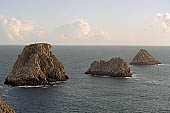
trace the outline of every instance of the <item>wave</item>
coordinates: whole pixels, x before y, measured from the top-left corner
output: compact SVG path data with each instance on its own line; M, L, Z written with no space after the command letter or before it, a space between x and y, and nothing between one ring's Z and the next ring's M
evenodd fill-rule
M146 84L151 85L157 85L155 86L160 85L161 85L161 82L159 81L153 80L149 80L151 81L146 81L145 85Z
M7 94L3 94L2 97L8 97L8 95Z
M12 89L10 88L8 88L4 90L4 92L8 92L8 90Z
M23 88L42 88L48 86L46 85L41 85L35 86L31 86L25 85L27 86L18 86L16 87Z
M158 66L170 66L170 64L158 64Z
M132 74L132 77L123 77L125 78L129 78L127 79L132 78L138 78L135 76L140 74Z
M134 78L138 78L135 76L140 74L132 74L132 77L113 77L113 78L123 78L127 79ZM103 76L95 75L95 77L110 78L112 78L112 77L113 76Z
M133 77L133 74L132 77L118 77L106 76L96 75L92 75L96 77L107 78L123 78L128 79Z
M100 77L106 78L110 78L112 76L102 76Z
M64 81L58 81L56 82L51 82L50 85L42 85L32 86L28 85L22 86L16 86L19 88L47 88L49 86L56 86L61 83L66 82Z
M132 74L132 77L130 78L139 78L136 76L141 74L139 74Z
M129 79L133 77L134 76L130 77L124 77L125 79Z

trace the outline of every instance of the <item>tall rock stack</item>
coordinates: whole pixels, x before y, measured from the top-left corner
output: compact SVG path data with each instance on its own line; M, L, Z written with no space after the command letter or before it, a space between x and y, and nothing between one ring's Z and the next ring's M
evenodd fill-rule
M0 99L0 113L15 113L15 111L6 104Z
M65 72L64 67L64 65L52 54L51 45L46 43L36 43L34 44L33 44L26 46L25 47L20 55L19 55L17 60L13 67L12 71L9 74L5 81L5 84L13 86L21 86L30 85L34 86L39 85L49 85L55 82L60 81L64 81L68 79L68 77Z
M112 59L108 61L104 61L102 60L98 62L99 61L94 61L91 65L91 67L84 73L86 74L97 75L104 76L119 77L132 77L132 75L130 71L130 68L129 68L127 63L122 59L120 57L118 58L112 58Z
M130 65L155 65L162 64L152 56L147 50L141 49L140 50L130 63Z

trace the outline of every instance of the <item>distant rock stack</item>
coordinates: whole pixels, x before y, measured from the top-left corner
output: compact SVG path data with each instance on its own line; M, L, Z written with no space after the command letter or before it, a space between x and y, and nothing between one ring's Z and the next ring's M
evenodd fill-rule
M112 58L112 59L108 61L104 61L102 60L98 62L99 61L94 61L91 65L91 67L84 73L86 74L97 75L104 76L119 77L132 77L132 75L130 71L130 68L129 68L127 63L122 59L120 57L118 58Z
M6 104L0 99L0 113L15 113L15 111Z
M19 55L17 60L13 67L12 71L11 72L6 79L4 83L8 85L15 86L22 86L29 85L33 86L40 85L50 85L55 82L60 81L64 81L68 79L68 77L65 72L64 67L64 66L52 53L51 47L53 47L49 44L43 43L35 43L37 44L33 44L26 46L25 47L22 52L21 55Z
M162 64L154 58L150 53L147 52L149 51L142 49L140 49L140 50L137 54L133 59L131 63L130 61L130 65L155 65Z

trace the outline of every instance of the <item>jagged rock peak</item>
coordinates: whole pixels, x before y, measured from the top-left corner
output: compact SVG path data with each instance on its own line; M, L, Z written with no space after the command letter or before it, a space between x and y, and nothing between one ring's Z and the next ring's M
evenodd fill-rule
M50 56L52 53L52 49L51 51L52 46L50 44L46 43L34 43L36 44L32 44L25 46L25 47L22 53L23 54L27 54L27 55L39 53L40 54L44 54L48 56Z
M137 54L133 59L131 63L130 61L130 65L155 65L162 64L154 58L148 51L144 49L140 49L140 50Z
M31 44L25 47L20 55L18 55L18 58L16 62L13 67L12 71L9 74L5 81L5 84L15 86L34 85L32 86L41 85L49 85L55 82L62 81L64 81L68 79L68 77L65 72L64 67L64 66L52 53L52 49L51 51L52 46L50 44L44 43L34 43L36 44Z
M15 113L15 111L2 101L0 97L0 113Z
M100 75L115 77L132 77L132 75L130 71L130 68L129 68L127 63L122 59L119 57L117 58L112 58L111 60L107 61L99 60L101 61L93 61L93 63L92 63L90 68L84 73L86 74L96 75Z

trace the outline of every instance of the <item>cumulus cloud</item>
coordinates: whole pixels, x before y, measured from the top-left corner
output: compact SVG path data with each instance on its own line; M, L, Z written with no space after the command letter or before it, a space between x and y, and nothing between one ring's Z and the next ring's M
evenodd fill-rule
M155 22L159 24L165 32L170 32L170 14L168 13L163 13L165 14L161 13L157 13L155 18Z
M20 43L22 44L38 42L42 41L47 42L54 44L75 44L73 43L79 44L84 43L88 44L90 42L100 41L103 42L103 40L109 40L112 38L111 37L110 33L103 31L105 30L99 29L94 29L88 22L88 21L81 19L74 20L71 24L66 24L53 28L52 27L49 31L42 27L37 25L33 21L19 20L13 17L13 18L6 17L4 16L0 16L0 32L1 44L3 43L12 42L9 44L16 44Z
M111 36L110 35L108 32L104 32L103 30L97 30L93 28L92 27L88 22L82 19L77 19L79 20L76 20L72 23L71 24L67 24L57 27L54 32L55 32L56 35L57 33L57 37L65 39L70 39L85 40L93 40L97 39L95 40L102 39L110 39Z
M54 32L59 36L67 38L80 38L88 35L91 30L91 27L88 22L81 20L77 20L75 21L71 24L67 24L57 27Z
M91 32L87 38L90 40L111 40L111 36L110 33L103 30L99 30Z
M32 21L22 21L17 19L13 17L13 18L6 17L4 16L0 16L0 24L1 34L3 34L3 36L7 37L7 40L10 41L25 41L32 40L33 36L35 38L38 38L43 32L43 30L35 25Z

